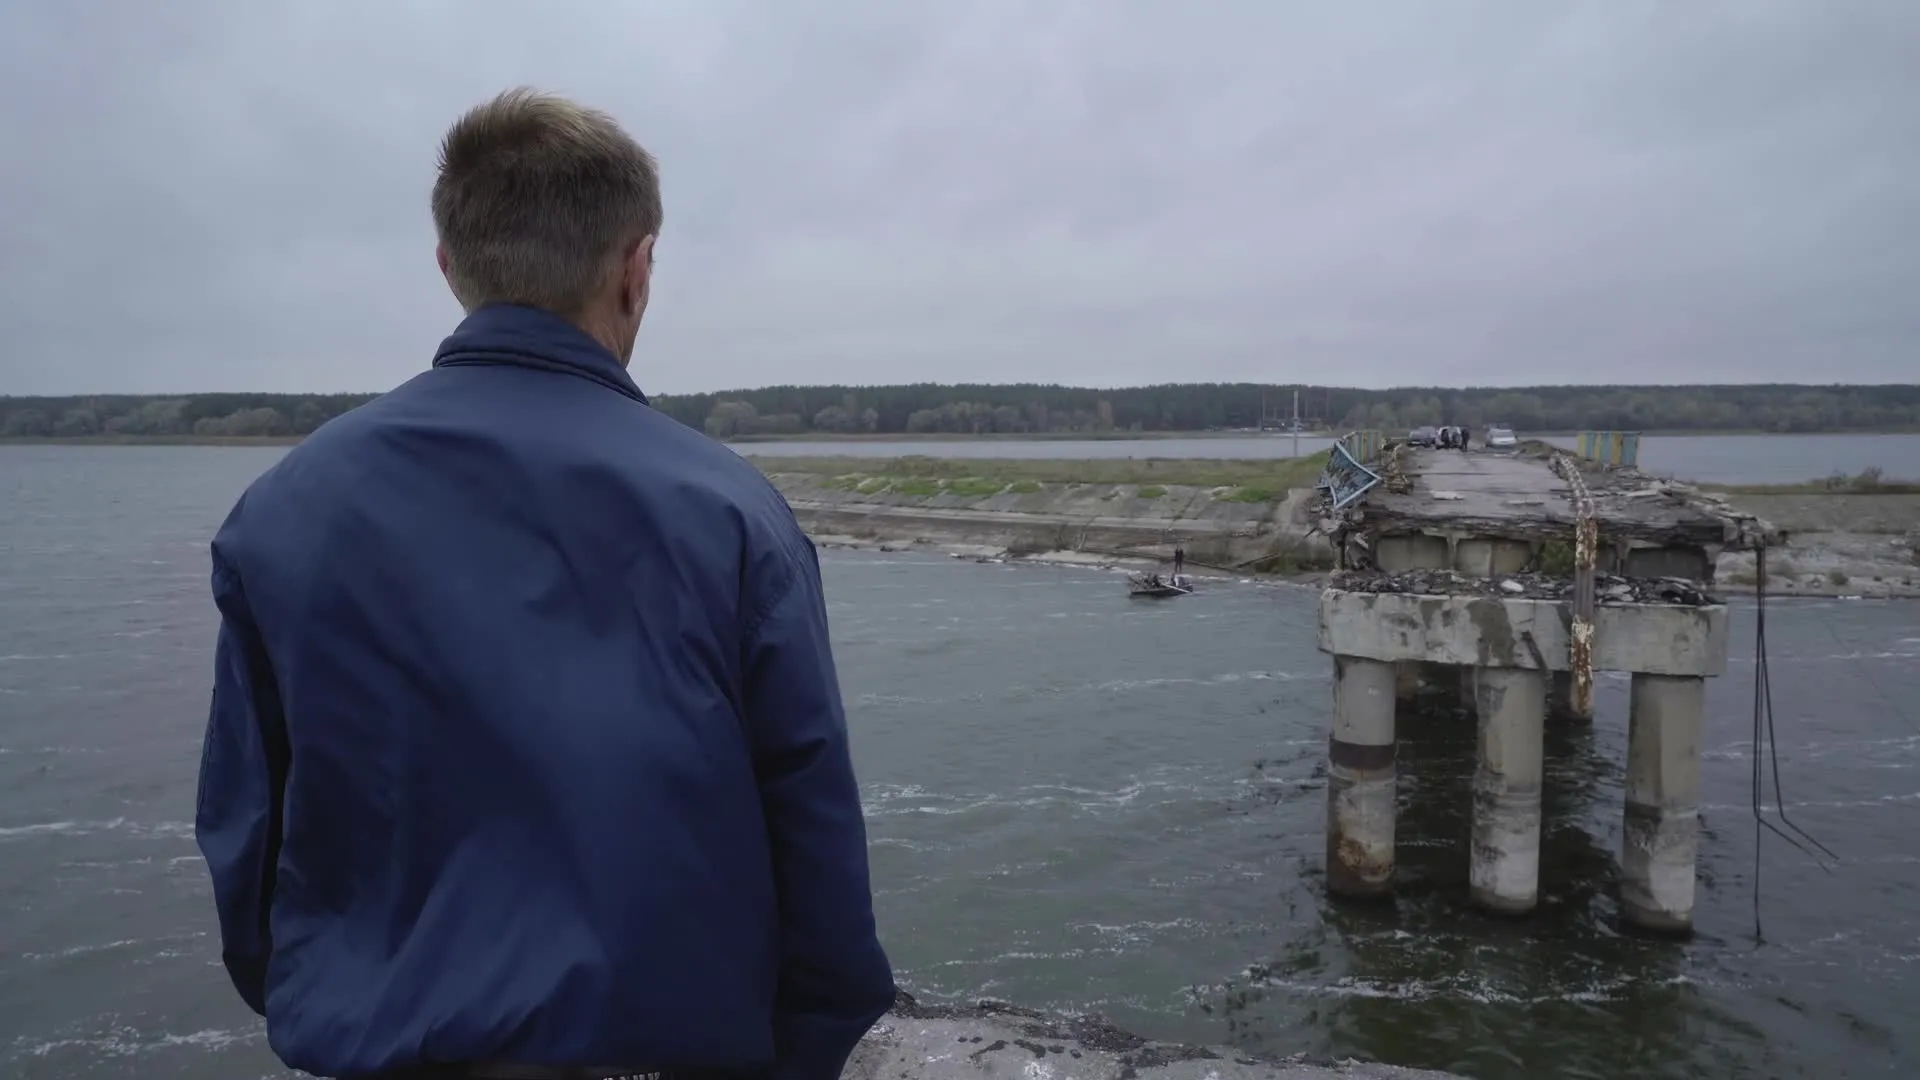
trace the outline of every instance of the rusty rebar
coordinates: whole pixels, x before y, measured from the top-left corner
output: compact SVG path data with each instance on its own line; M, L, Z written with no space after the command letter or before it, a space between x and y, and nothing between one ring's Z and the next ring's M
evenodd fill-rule
M1571 493L1570 501L1575 515L1573 587L1569 661L1571 672L1571 699L1568 710L1576 717L1593 716L1593 656L1595 577L1598 546L1598 527L1593 500L1577 464L1563 454L1557 454L1552 462L1556 471L1568 483Z

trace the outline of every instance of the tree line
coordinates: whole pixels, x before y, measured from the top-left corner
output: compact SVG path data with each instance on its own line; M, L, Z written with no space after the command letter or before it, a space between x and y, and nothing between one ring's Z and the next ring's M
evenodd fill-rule
M1301 392L1301 415L1320 427L1398 431L1442 423L1476 427L1505 422L1524 432L1582 429L1807 432L1920 430L1920 385L1853 386L1765 385L1626 386L1549 386L1499 389L1424 387L1372 390L1251 384L1178 384L1094 390L1045 384L926 384L882 386L787 386L652 398L656 408L683 423L719 438L865 434L1086 434L1253 429L1292 415L1294 391ZM23 439L300 436L377 395L215 394L0 397L0 437Z

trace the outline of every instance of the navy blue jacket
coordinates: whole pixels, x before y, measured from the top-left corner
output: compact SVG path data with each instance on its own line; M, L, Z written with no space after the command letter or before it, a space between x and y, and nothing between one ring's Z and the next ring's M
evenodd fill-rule
M549 1065L771 1067L774 1078L836 1078L857 1040L894 1001L893 977L874 928L864 827L831 651L817 557L779 493L733 451L651 409L614 356L560 318L503 304L477 310L442 345L431 370L318 430L249 487L213 540L213 591L222 618L196 825L213 880L226 965L243 999L266 1018L271 1047L292 1068L348 1077L421 1062L500 1061Z

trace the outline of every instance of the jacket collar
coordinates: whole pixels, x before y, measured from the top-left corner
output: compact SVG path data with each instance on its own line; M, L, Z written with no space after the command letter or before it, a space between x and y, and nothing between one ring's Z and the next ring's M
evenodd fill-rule
M503 364L560 372L587 378L646 405L650 403L614 355L575 326L550 312L513 304L487 304L475 310L441 344L432 363L436 367L482 364Z

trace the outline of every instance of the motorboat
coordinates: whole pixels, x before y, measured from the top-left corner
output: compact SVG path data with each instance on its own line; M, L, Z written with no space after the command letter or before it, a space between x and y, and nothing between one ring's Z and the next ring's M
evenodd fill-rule
M1191 594L1193 590L1191 580L1183 575L1173 575L1163 576L1157 572L1147 573L1135 573L1128 576L1130 596L1140 598L1168 598Z

